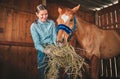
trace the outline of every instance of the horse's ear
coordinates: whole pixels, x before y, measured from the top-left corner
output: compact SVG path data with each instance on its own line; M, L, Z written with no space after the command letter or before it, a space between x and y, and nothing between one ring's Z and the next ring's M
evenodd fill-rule
M78 5L71 10L75 13L79 10L80 6L80 4Z
M58 11L60 15L62 12L62 10L59 6Z

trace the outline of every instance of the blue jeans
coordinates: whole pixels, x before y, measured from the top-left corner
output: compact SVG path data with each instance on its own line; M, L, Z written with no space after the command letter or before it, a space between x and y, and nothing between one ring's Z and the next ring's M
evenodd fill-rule
M38 62L38 71L39 79L45 79L45 75L48 69L46 69L48 64L48 58L45 53L38 51L37 64Z

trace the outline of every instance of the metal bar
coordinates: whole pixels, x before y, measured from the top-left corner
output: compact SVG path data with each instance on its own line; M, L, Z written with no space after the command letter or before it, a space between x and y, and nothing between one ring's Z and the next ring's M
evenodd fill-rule
M113 74L112 65L112 61L113 60L109 59L110 65L110 75L112 78Z
M104 74L103 69L103 59L101 59L101 76L105 75Z
M114 63L115 67L115 75L116 79L118 76L118 72L117 69L118 71L117 66L116 62L117 64L116 57L114 57L114 61L115 65Z

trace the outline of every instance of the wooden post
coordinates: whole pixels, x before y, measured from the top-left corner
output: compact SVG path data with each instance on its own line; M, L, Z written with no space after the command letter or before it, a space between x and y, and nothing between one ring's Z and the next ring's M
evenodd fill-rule
M99 26L98 23L98 12L96 10L95 15L95 24Z
M42 0L42 5L43 3L46 7L46 0Z

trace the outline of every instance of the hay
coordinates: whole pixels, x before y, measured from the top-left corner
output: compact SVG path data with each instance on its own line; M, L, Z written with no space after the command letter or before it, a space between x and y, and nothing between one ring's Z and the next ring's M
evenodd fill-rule
M49 59L48 64L49 71L48 72L46 75L47 79L49 78L50 79L57 79L59 77L58 72L59 74L59 69L62 68L64 68L65 73L66 73L71 76L73 76L71 77L75 79L79 76L81 79L82 77L82 71L84 71L83 65L87 65L84 60L83 58L76 54L75 50L74 49L71 45L66 45L61 47L57 46L57 47L53 45L50 45L46 46L46 49L50 49L49 48L51 49L51 53L48 55L47 55Z

